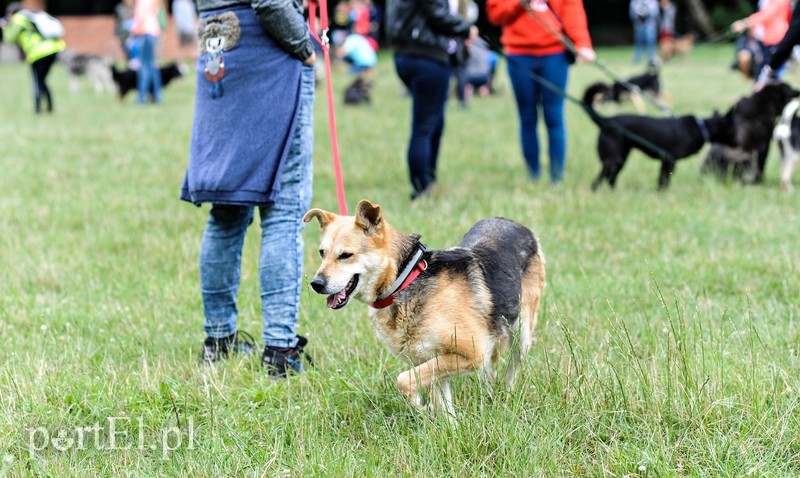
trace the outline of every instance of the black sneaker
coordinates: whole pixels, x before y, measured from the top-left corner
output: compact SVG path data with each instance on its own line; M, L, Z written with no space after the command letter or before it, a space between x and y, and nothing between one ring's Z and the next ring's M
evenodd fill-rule
M204 364L213 364L228 357L230 353L239 354L246 354L252 352L255 347L255 340L249 333L239 330L227 337L221 338L215 338L207 337L203 344L201 354L201 359Z
M305 369L304 364L313 366L313 359L304 349L308 342L307 338L297 335L298 341L294 348L281 348L265 346L261 361L261 365L266 369L267 373L276 377L283 378L288 374L301 372Z

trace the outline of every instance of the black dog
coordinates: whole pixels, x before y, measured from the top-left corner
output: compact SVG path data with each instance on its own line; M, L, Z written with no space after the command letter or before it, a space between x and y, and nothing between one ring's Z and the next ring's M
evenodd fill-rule
M658 181L659 190L667 188L676 162L697 152L708 141L726 144L733 144L735 137L732 111L723 116L715 113L712 117L700 119L692 115L670 118L656 118L638 115L620 115L606 118L601 116L593 109L592 102L598 92L590 88L584 94L583 102L586 110L592 119L600 128L597 149L602 166L601 172L591 185L593 190L598 189L605 179L613 189L619 173L623 167L632 149L637 149L662 163Z
M118 89L118 99L122 101L128 92L137 88L137 70L118 70L113 66L111 67L112 77ZM173 79L179 78L185 75L188 68L184 65L179 65L175 62L171 62L159 68L161 75L162 87L166 87Z
M345 90L344 93L344 103L348 105L356 105L364 103L371 103L370 92L372 85L363 78L358 76Z
M733 177L747 183L756 183L761 182L772 138L774 126L783 109L790 100L798 96L800 92L783 83L777 82L766 85L759 91L736 102L732 108L735 131L735 150L723 148L713 148L701 167L701 171L714 172L722 178L726 177L729 169L733 170Z
M651 66L645 73L629 78L623 82L618 81L611 84L599 82L593 84L589 86L584 94L584 98L586 98L586 93L591 90L593 95L592 100L593 104L612 102L619 104L627 100L631 100L639 113L645 110L638 93L649 94L655 97L659 97L661 93L661 85L658 70L655 66Z

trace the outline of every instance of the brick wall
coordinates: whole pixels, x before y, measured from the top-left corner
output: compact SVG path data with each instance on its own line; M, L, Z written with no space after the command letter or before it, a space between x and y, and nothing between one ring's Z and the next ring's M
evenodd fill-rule
M110 15L97 15L93 16L71 16L59 17L65 28L65 38L68 48L81 53L122 58L122 52L114 35L114 17ZM170 18L168 30L159 44L157 54L160 61L178 58L178 42L176 30ZM16 61L18 57L16 47L1 45L0 50L0 61Z
M121 57L121 51L114 33L114 16L95 15L97 16L77 16L59 17L65 28L65 40L69 48L81 53ZM178 49L178 43L176 31L170 18L170 25L158 48L158 57L163 59L168 58L176 58Z

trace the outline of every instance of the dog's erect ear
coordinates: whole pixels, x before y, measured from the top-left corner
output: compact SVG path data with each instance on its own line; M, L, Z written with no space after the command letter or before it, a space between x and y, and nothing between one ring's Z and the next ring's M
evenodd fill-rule
M355 220L356 225L362 228L367 235L372 235L382 230L383 222L381 208L379 205L373 205L370 201L363 199L358 204L356 209Z
M321 228L324 228L336 218L336 214L316 208L310 210L304 215L303 220L305 223L309 222L314 218L318 219Z

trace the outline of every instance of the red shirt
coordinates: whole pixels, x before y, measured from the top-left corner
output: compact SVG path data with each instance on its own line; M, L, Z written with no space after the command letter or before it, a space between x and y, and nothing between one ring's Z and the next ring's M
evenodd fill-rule
M582 0L531 0L532 11L527 12L518 0L488 0L486 4L487 17L491 23L498 25L502 28L501 40L506 54L531 55L547 55L565 51L565 47L559 40L558 35L562 30L562 26L551 10L555 10L563 21L563 30L577 48L591 48L592 46Z

